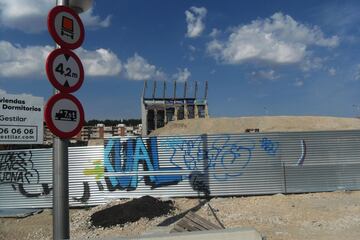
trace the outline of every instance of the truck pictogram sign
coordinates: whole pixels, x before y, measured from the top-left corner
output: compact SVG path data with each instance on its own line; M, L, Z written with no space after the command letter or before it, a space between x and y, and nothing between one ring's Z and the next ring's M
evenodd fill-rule
M47 103L45 107L45 121L48 127L52 133L61 138L66 139L70 138L74 136L80 132L83 125L84 119L84 113L83 108L81 104L77 98L72 95L63 93L58 93L50 98Z
M72 110L64 109L60 109L55 115L55 120L68 121L76 121L77 117L77 112Z

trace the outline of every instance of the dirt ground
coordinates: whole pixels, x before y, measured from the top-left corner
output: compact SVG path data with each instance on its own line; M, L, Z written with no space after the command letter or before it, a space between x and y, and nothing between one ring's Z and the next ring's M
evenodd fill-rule
M219 224L209 207L211 207L219 220L226 228L241 227L254 227L268 239L291 240L315 239L320 240L342 239L351 240L360 239L360 190L350 192L333 192L285 195L280 194L268 196L232 197L222 198L213 198L198 209L196 213L214 223ZM164 225L165 220L173 219L190 209L199 205L199 199L193 198L174 198L175 209L169 214L151 219L142 218L132 223L105 228L101 227L94 227L91 223L91 215L119 204L123 204L131 200L122 200L114 201L108 204L86 209L71 209L70 216L71 239L87 239L122 236L132 237L139 236L160 224ZM41 213L23 219L9 218L0 218L0 239L52 239L52 219L51 210L47 209Z

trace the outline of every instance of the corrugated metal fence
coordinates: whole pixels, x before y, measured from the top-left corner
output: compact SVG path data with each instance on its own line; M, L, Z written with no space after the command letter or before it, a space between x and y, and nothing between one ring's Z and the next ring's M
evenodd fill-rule
M194 196L204 195L219 196L288 193L346 190L360 190L360 131L326 131L319 132L267 133L159 137L141 138L112 138L106 140L104 146L74 147L69 149L69 166L70 206L96 205L117 198L132 198L147 195L167 197ZM52 207L52 149L29 149L27 150L0 151L0 208Z

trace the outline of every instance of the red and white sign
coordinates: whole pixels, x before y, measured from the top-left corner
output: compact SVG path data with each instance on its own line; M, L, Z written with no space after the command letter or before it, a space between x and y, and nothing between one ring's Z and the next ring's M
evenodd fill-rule
M75 49L81 46L84 39L84 27L82 22L77 13L68 7L62 6L56 6L49 12L48 19L48 30L55 41L58 44L62 47L70 49Z
M76 54L69 50L65 49L59 48L50 53L47 59L46 64L46 72L49 80L55 88L62 92L66 93L70 93L74 92L80 88L83 82L84 78L84 70L81 61Z
M80 132L84 122L84 113L83 108L81 104L77 98L70 94L58 93L50 98L47 103L45 107L45 120L48 127L52 133L59 137L64 139L68 139L74 136Z

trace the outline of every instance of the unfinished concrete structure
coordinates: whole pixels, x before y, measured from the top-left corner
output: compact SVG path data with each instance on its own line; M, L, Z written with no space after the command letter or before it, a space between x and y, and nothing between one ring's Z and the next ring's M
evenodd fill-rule
M207 100L208 82L205 83L205 89L203 98L198 98L198 83L196 82L193 96L189 97L187 94L188 89L187 86L187 82L184 83L184 92L182 97L176 97L177 89L177 81L174 82L173 95L172 97L167 97L166 86L166 82L163 82L163 90L162 97L156 96L157 85L155 80L153 83L153 89L151 97L147 97L147 82L145 81L141 100L142 122L142 135L145 136L155 129L165 126L168 122L185 119L202 118L208 118L208 109Z

